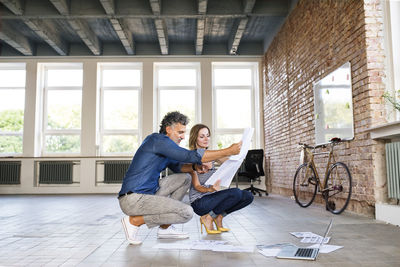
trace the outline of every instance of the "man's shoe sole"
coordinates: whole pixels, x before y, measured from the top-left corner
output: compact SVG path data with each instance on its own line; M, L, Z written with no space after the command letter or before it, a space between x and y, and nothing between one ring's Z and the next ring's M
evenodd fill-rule
M158 235L157 237L160 239L184 239L189 238L189 235Z

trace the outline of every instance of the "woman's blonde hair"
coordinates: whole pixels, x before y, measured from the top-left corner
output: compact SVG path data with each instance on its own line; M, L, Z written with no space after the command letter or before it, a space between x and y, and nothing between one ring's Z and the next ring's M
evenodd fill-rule
M203 124L197 124L193 126L190 131L189 143L189 147L192 151L193 150L197 148L197 141L198 135L200 130L204 128L207 128L210 135L211 135L211 131L210 131L209 127Z

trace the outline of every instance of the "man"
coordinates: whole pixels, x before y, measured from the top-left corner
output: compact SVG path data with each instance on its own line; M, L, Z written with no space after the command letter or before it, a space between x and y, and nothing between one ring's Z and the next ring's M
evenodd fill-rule
M188 238L188 233L179 231L171 225L175 223L185 223L193 217L193 209L188 205L181 202L190 185L190 176L185 174L194 170L204 172L203 163L240 153L241 142L232 145L228 148L214 151L201 149L197 150L189 150L179 147L180 142L184 139L187 126L189 119L184 115L176 111L166 114L161 123L159 132L147 136L137 151L123 180L123 184L118 197L121 209L127 216L122 219L123 229L130 244L139 244L143 242L137 238L137 233L141 225L146 224L149 228L160 226L157 234L158 238ZM160 173L168 167L176 173L159 180Z

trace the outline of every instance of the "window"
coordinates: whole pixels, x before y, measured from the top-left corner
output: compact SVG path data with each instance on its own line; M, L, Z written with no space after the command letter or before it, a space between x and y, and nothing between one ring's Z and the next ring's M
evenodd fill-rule
M102 63L100 66L100 86L101 90L100 127L100 147L101 155L114 154L131 154L135 152L139 145L139 135L140 115L139 117L142 82L142 68L141 64L107 63Z
M400 68L398 67L400 64L400 33L399 29L400 25L400 2L396 1L384 1L384 26L385 30L384 35L386 56L385 58L387 79L386 80L386 91L385 93L387 101L387 118L389 122L400 120L400 111L395 109L393 103L400 105Z
M26 74L25 67L25 63L1 63L0 66L0 154L22 154L23 150L23 133L24 115L25 93L25 78Z
M48 64L44 65L44 83L43 132L43 139L42 154L65 153L80 153L81 116L82 104L82 87L83 75L82 64L78 63L68 64Z
M172 111L178 111L188 116L191 122L186 126L187 132L187 136L190 131L190 128L200 120L199 102L200 84L200 63L155 63L155 78L156 98L157 102L156 106L158 110L154 130L158 132L160 123L165 114ZM188 138L186 138L181 142L181 146L188 148Z
M213 144L213 148L223 148L228 146L234 142L240 141L243 133L244 128L250 127L255 128L255 135L253 139L252 147L258 146L258 116L258 77L258 63L213 63L213 127L214 131Z
M315 123L315 144L324 144L329 142L334 136L343 139L354 139L352 96L351 69L350 62L348 62L343 65L319 81L314 84L314 101Z

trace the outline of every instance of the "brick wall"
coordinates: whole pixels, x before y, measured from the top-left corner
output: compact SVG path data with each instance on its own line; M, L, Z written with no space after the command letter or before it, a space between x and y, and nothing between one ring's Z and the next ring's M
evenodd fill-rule
M381 98L384 88L383 80L384 74L382 3L378 0L348 0L344 1L334 0L300 0L292 12L264 55L264 88L265 92L264 103L265 146L267 161L270 171L267 183L270 191L291 197L293 176L298 165L300 152L297 143L302 142L315 144L313 84L348 61L351 63L355 140L337 147L338 159L349 166L353 179L353 189L352 200L347 210L371 215L374 211L374 192L373 157L375 143L366 130L371 127L385 121L384 105ZM325 158L319 158L317 163L325 162ZM317 202L323 201L317 197Z

